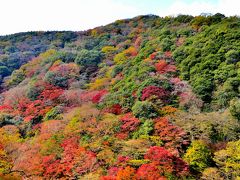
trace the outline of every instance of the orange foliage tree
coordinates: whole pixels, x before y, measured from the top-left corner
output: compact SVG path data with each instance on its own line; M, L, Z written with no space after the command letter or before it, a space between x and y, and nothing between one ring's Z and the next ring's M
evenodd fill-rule
M164 146L168 149L170 149L174 154L179 155L179 153L182 153L184 148L189 145L189 140L185 132L179 127L174 125L169 122L168 118L164 117L163 117L155 120L154 131L156 135L160 136L160 139L164 142Z

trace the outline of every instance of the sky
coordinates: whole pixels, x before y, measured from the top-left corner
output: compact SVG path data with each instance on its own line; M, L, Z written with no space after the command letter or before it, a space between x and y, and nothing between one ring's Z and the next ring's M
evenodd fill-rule
M98 26L105 25L120 19L131 18L140 15L153 14L163 16L182 14L198 15L202 13L211 13L213 14L219 12L227 16L240 15L240 0L0 0L0 35L10 34L19 32L34 31L63 30L68 30L77 31L90 29Z

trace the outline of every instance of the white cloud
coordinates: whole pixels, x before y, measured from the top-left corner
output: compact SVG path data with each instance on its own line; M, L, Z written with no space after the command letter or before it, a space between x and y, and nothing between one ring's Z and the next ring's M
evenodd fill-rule
M117 3L112 0L45 0L0 0L0 17L1 23L0 34L8 34L18 32L41 30L84 30L109 23L122 18L128 18L133 17L141 13L138 9L133 6L126 5L119 2Z
M238 0L220 0L220 1L217 7L217 11L218 11L228 16L240 15L240 1Z
M218 2L214 2L203 0L196 1L198 0L196 0L191 2L187 2L183 0L176 0L169 8L163 11L159 12L159 15L162 16L173 15L182 14L199 15L202 13L210 13L214 14L219 12L228 16L240 15L240 11L239 9L240 5L240 1L238 0L219 0Z
M154 14L159 11L158 15L164 16L168 15L187 14L198 15L203 12L207 12L214 13L219 12L229 16L239 14L239 4L240 0L220 0L216 3L205 0L193 0L188 3L184 0L175 0L169 8L161 11L162 7L152 7L148 0L131 1L121 0L0 0L0 19L1 25L0 30L0 34L9 34L19 32L45 30L71 30L76 31L83 30L110 23L118 19L129 18L146 13L147 12L151 13L151 8ZM160 0L154 0L161 4L161 2L166 4L166 1Z

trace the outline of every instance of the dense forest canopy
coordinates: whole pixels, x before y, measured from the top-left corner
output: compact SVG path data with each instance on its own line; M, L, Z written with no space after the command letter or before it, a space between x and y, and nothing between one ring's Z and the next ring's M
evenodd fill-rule
M1 82L0 109L0 179L76 179L127 180L194 179L240 179L239 157L240 153L240 101L239 97L240 85L240 17L227 17L219 13L214 15L205 14L198 16L180 15L176 17L160 17L153 15L139 16L132 19L119 20L111 24L81 32L35 32L21 33L0 37L0 78Z

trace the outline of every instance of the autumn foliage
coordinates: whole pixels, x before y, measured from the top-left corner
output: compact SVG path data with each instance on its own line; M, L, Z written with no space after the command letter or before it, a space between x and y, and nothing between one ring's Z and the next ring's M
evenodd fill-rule
M157 98L162 100L166 100L166 99L169 94L166 90L160 87L154 86L149 86L145 88L144 88L142 92L141 100L143 100L143 101L147 99L152 96L156 96Z
M135 130L136 130L136 129L140 123L139 119L138 119L134 117L133 116L131 113L127 113L129 114L126 114L120 118L121 124L122 122L121 129L124 132L131 132Z
M100 91L95 95L92 97L92 102L95 103L99 103L103 97L103 96L107 94L107 91L106 90L102 90Z
M72 174L80 175L85 173L88 171L94 170L98 165L97 164L96 157L94 153L87 151L83 148L78 145L78 143L77 139L73 137L73 138L68 139L64 140L61 146L63 148L62 159L58 160L54 158L51 156L44 157L43 161L43 165L45 169L45 173L44 171L46 177L53 177L58 178L63 176L67 177L71 177L74 175Z
M150 164L145 164L141 165L137 171L137 176L139 179L148 180L166 180L166 178L162 176L161 177L161 172L157 166L155 165L157 164L152 163Z
M161 140L164 142L164 146L168 149L172 150L172 153L179 155L179 153L182 153L183 149L188 146L189 142L185 132L181 128L170 123L168 119L168 118L163 117L165 118L162 118L156 119L156 122L154 126L154 130L156 135L160 136Z
M161 74L172 72L175 72L176 70L176 66L172 64L168 64L165 60L160 60L159 62L155 64L156 71Z
M0 37L0 179L12 180L25 179L42 179L125 180L156 180L179 179L239 179L240 170L239 165L240 150L239 133L239 69L240 65L239 36L239 17L225 17L219 13L215 15L197 16L180 15L176 17L160 17L153 15L139 16L132 19L122 19L110 24L81 32L37 32L21 33Z
M184 161L179 158L178 158L172 154L164 148L162 147L154 146L150 148L145 155L144 158L147 159L151 160L154 165L157 166L161 174L162 173L167 172L176 174L177 175L183 175L188 173L189 169L188 165Z
M119 104L115 104L105 109L105 112L112 113L118 115L122 113L122 108Z

